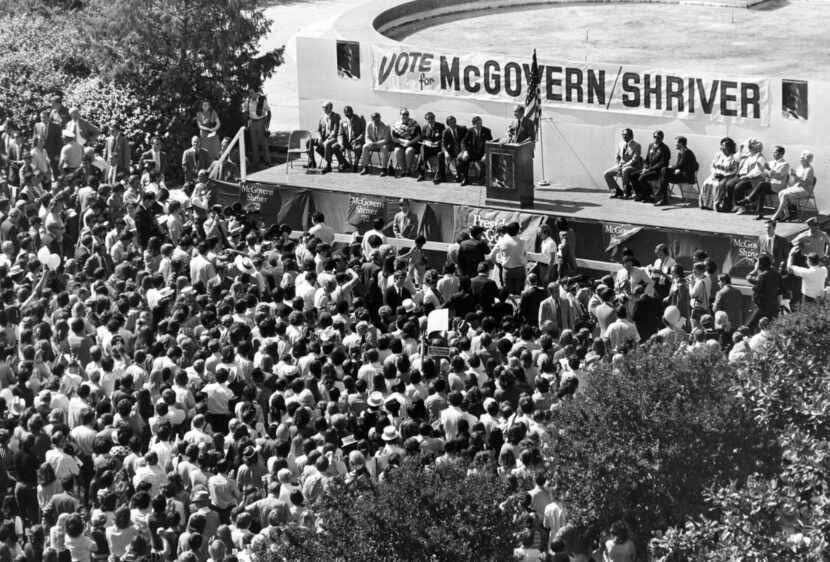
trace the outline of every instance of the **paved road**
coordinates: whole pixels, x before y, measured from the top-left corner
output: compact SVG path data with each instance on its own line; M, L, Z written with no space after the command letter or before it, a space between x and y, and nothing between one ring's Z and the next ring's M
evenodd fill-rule
M299 117L297 91L297 76L296 37L303 29L321 25L340 16L349 9L367 0L279 0L273 6L266 8L265 13L273 21L271 33L262 43L263 50L272 49L281 45L286 45L285 61L265 84L264 91L268 98L273 113L270 127L272 131L284 131L299 128Z

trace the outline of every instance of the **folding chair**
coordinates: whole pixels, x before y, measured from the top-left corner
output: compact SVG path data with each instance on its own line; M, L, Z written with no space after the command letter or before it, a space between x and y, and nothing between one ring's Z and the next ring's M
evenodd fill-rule
M817 202L815 196L815 187L818 179L814 176L811 187L808 191L808 197L797 200L796 205L797 206L796 213L800 221L803 217L805 211L814 210L818 216ZM811 201L813 205L809 205Z
M700 190L699 179L695 173L694 182L669 182L668 187L668 194L670 197L676 186L681 198L685 201L690 199L695 200L699 194ZM691 193L691 197L687 196L686 191L688 189Z
M298 160L305 156L306 164L308 161L306 142L312 138L312 132L305 130L295 130L290 132L289 136L287 152L287 159L286 174L288 174L288 169L293 167L292 155L296 155Z

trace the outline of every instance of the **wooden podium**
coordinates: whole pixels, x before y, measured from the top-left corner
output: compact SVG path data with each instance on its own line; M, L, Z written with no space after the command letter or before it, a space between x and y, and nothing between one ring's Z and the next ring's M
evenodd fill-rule
M486 204L504 206L524 208L532 208L534 204L534 175L533 164L534 142L527 142L519 144L511 143L502 144L495 142L487 142L485 149L486 181Z

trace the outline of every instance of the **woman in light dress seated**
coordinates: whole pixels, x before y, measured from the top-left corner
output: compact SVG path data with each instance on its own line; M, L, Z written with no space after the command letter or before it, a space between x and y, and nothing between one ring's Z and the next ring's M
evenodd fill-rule
M720 151L715 154L713 158L710 176L700 185L699 206L702 209L707 209L712 210L714 205L714 201L713 197L715 192L723 190L726 182L737 174L738 166L738 162L735 157L736 147L734 140L728 137L724 137L720 143Z
M790 175L789 186L778 193L779 203L778 208L772 218L773 220L784 221L788 220L790 217L788 210L791 204L801 199L805 199L811 197L813 193L815 177L812 163L814 156L812 152L804 150L800 156L800 166L796 169L790 169Z

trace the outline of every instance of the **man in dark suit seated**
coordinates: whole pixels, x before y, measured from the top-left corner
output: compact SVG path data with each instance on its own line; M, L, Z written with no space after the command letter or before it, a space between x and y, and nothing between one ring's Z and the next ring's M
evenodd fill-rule
M457 159L462 151L462 141L467 132L466 128L458 125L455 117L451 115L447 117L442 140L442 149L445 165L447 172L451 172L455 168L456 180L460 182L462 177L458 174Z
M406 274L402 271L396 271L394 275L394 283L383 292L383 304L390 307L394 311L400 306L401 306L404 300L411 298L411 294L407 288L404 285Z
M417 181L424 181L426 168L433 157L437 160L437 170L433 168L433 183L438 184L444 177L445 173L444 154L442 148L442 139L445 130L443 124L436 122L434 113L428 111L425 116L426 123L422 129L421 138L421 155L418 172Z
M656 196L655 206L667 205L669 203L668 190L669 183L694 183L696 174L698 170L699 165L693 152L687 146L687 138L679 135L676 139L676 160L674 165L663 169L659 180L660 184Z
M654 180L658 180L670 163L670 150L667 145L663 142L664 136L662 131L658 130L653 133L653 142L649 144L642 169L633 182L636 194L635 201L653 202L652 188L650 182Z
M366 121L364 117L355 114L352 107L347 105L343 110L343 119L341 120L337 142L331 149L337 158L339 163L339 171L347 171L351 168L353 171L357 171L359 158L362 153L363 146L365 142ZM354 163L350 163L344 152L352 152Z
M472 128L468 130L462 142L462 151L458 158L458 171L460 178L460 182L462 186L468 185L467 173L471 162L480 162L484 159L486 142L493 140L492 134L489 128L483 127L482 118L476 115L472 120Z
M525 116L525 108L519 104L514 110L514 118L509 125L505 135L502 140L503 143L514 143L535 142L536 131L530 119Z

